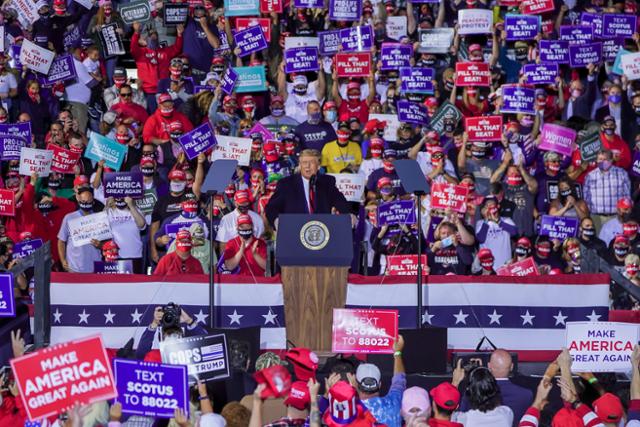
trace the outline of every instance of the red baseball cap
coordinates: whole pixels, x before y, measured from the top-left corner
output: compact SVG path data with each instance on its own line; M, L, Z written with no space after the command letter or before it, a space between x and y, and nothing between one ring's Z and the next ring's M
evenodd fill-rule
M288 394L291 388L291 375L283 365L273 365L255 373L254 378L258 384L265 384L266 388L262 392L260 396L263 400L270 397L279 398Z
M337 108L337 106L335 102L331 101L327 101L323 106L323 111L325 111L333 108Z
M87 176L83 175L79 175L74 179L73 184L74 187L85 185L89 183L89 180Z
M356 82L351 82L347 84L347 91L354 90L360 90L360 84Z
M285 399L284 404L286 406L292 406L299 410L303 410L307 409L310 403L310 396L308 388L306 383L301 381L295 381L291 386L291 388L289 392L289 396Z
M623 234L620 234L616 236L614 240L614 244L621 243L628 245L630 242L629 243L629 238Z
M183 230L179 230L176 235L176 239L180 241L183 240L191 240L191 233L186 229L181 229Z
M593 402L593 407L598 417L606 423L618 423L624 414L624 410L621 402L619 398L611 393L606 393Z
M490 249L486 248L483 248L478 251L478 259L481 260L485 260L491 258L493 258L493 255Z
M447 382L443 382L434 388L430 390L430 395L433 399L433 401L440 407L452 411L458 407L460 399L460 393L457 388L452 385L453 384Z
M433 97L429 97L424 101L424 105L428 107L436 107L438 106L438 102L437 98Z
M293 366L297 380L306 382L311 378L315 378L315 373L317 369L319 361L318 356L314 352L307 348L291 348L286 354L286 360L290 362Z
M158 99L158 103L161 104L165 102L173 102L172 96L167 93L162 93L164 94L159 95Z
M143 167L148 165L153 166L155 165L155 160L153 157L147 156L143 156L145 157L142 157L140 162L140 166Z
M172 181L186 181L186 175L184 171L176 169L173 169L168 175L169 180Z
M244 224L253 225L252 219L250 215L246 214L242 214L238 216L237 221L237 225L242 225Z
M234 199L236 205L237 205L250 202L250 198L249 193L247 190L239 190L235 192Z
M633 205L631 199L627 197L622 197L624 198L620 198L617 202L617 208L620 209L632 209Z
M521 238L517 240L516 246L521 246L529 248L531 248L531 241L526 237L521 237Z
M365 124L364 129L363 129L365 133L371 134L377 129L380 122L378 119L371 119Z
M19 234L19 240L20 240L32 239L32 233L28 231L25 231Z
M117 250L118 248L117 244L112 240L109 240L103 244L102 249L104 251Z
M382 177L378 180L377 184L377 188L379 189L385 186L391 186L393 185L392 180L388 177Z

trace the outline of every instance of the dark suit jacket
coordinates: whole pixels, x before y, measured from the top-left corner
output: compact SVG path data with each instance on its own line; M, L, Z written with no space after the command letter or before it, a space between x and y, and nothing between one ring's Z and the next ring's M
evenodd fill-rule
M622 96L620 116L621 124L621 136L629 145L632 149L635 143L636 129L636 117L628 100L625 93L623 92ZM609 105L605 105L596 110L595 120L601 123L606 116L611 115L609 108Z
M596 94L596 77L591 81L587 80L584 93L573 102L572 116L578 116L586 120L588 120L591 116L591 109L595 100ZM562 112L562 120L567 120L571 117L567 117L568 109L566 105ZM566 104L570 102L567 98Z
M515 384L507 379L499 379L497 382L501 391L502 400L502 404L511 408L514 414L514 420L513 425L517 426L520 420L533 401L533 395L532 391L528 389Z
M265 209L267 218L270 224L274 225L277 217L283 213L298 213L302 214L309 213L302 177L299 173L285 178L279 181L275 192L269 201ZM314 213L330 213L334 207L341 213L345 214L350 212L348 203L345 198L336 187L334 177L327 175L317 175L315 199L315 208Z

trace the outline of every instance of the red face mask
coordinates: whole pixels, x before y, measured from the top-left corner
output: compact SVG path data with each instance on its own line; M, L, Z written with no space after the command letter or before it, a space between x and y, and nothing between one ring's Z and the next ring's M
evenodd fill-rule
M623 224L623 234L626 236L631 236L635 235L638 231L638 229L637 225L631 224Z
M386 173L390 173L394 172L395 168L392 162L388 161L384 161L383 164L383 168Z
M494 259L492 257L488 257L481 260L480 259L480 263L483 269L488 270L492 270L493 268Z
M295 143L291 142L286 142L285 145L285 151L287 155L291 156L295 154Z
M36 101L39 97L39 92L38 90L28 89L28 96L34 101Z
M547 246L537 245L536 248L537 251L540 256L545 258L548 257L551 252L551 248Z
M508 175L506 181L508 185L513 186L517 186L521 185L523 181L523 177L517 174L513 174L515 175Z
M488 210L488 212L492 215L494 215L498 213L498 207L496 206L491 206Z
M349 132L339 131L337 133L337 138L339 143L344 143L348 142L350 134Z
M182 70L173 68L170 68L170 76L172 80L179 80L181 76L182 72Z
M114 83L115 85L118 89L124 84L126 80L124 79L114 79Z
M549 162L547 165L548 169L555 174L555 173L559 172L560 168L560 164L559 163L555 163Z
M371 154L373 158L380 158L382 154L383 148L383 146L379 145L372 145L371 148Z
M118 251L108 251L103 253L106 262L114 262L118 260L118 255L119 257Z
M123 144L127 144L129 141L129 135L127 134L116 134L116 139L118 143Z
M370 223L375 227L377 226L377 216L376 211L375 211L372 210L367 213L368 218Z
M625 267L625 271L626 270L628 276L633 277L637 275L640 268L639 267L637 264L630 264Z

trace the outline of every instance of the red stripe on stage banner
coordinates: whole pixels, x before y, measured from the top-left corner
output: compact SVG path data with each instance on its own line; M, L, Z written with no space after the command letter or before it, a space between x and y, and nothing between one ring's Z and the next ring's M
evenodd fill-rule
M93 283L106 283L110 284L127 283L173 282L196 283L208 283L208 275L181 275L161 276L147 275L125 274L93 274L63 273L53 272L51 275L51 283L68 283L72 284ZM222 274L216 276L215 280L216 284L281 284L280 276L256 278L250 275L236 275Z
M504 349L510 352L518 354L518 362L550 362L556 359L560 353L561 349L553 350L524 350ZM449 361L452 361L452 352L461 353L472 353L477 351L474 349L463 350L455 349L448 349L447 352ZM486 350L489 352L492 350Z
M511 276L465 276L455 275L433 276L425 276L424 284L437 285L435 284L476 283L537 285L541 284L556 285L598 285L609 284L610 278L608 274L582 274L578 275L529 276L525 277ZM408 284L415 284L416 280L415 276L364 276L349 274L347 283L357 285L385 285Z

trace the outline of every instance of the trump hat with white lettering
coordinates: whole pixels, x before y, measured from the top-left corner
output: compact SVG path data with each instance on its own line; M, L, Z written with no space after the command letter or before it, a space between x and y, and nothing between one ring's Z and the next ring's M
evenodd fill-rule
M186 181L186 175L184 171L177 169L173 169L168 175L169 180L172 181L177 181L182 182Z
M318 356L314 352L307 348L291 348L286 354L286 360L293 365L295 375L297 380L303 381L307 381L311 378L315 378L315 373L317 369L319 361Z
M291 386L288 397L285 399L284 404L286 406L291 406L299 410L303 410L308 409L310 402L310 396L308 388L306 383L301 381L295 381Z

